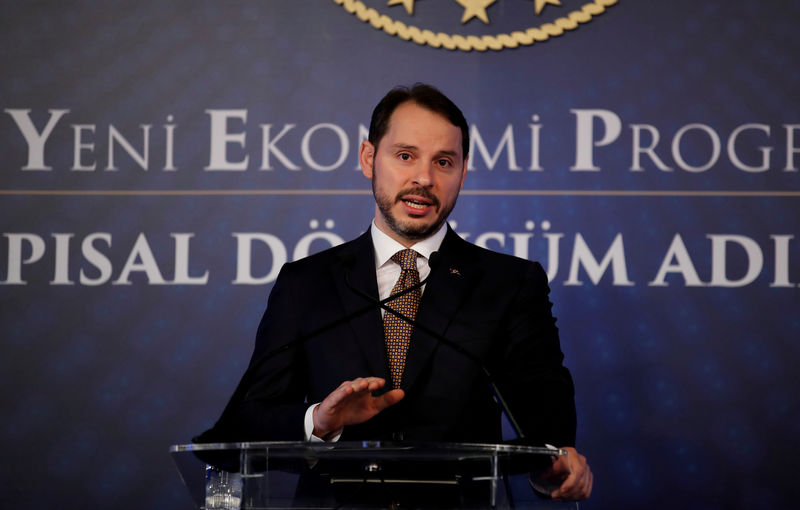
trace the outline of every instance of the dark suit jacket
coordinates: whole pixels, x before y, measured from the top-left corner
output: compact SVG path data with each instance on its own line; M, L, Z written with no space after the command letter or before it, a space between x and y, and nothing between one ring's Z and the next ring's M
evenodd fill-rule
M378 297L372 240L369 231L353 241L283 266L271 293L268 306L257 332L255 349L249 367L216 425L194 440L201 442L272 440L303 440L303 417L309 404L321 401L344 381L366 376L389 378L380 310L350 287ZM574 445L576 427L572 377L565 367L548 295L547 277L539 264L473 246L448 229L418 308L417 320L477 356L490 371L531 444ZM402 386L406 393L404 400L363 424L346 428L340 440L397 439L416 441L501 442L500 414L479 365L418 329L412 335Z

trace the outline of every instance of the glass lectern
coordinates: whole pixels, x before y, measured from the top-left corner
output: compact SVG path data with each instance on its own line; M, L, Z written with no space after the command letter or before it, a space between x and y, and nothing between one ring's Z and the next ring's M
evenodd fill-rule
M547 509L577 508L576 504L551 501L546 495L558 485L549 478L549 467L558 455L568 455L565 450L496 444L349 442L327 443L295 442L253 442L241 443L174 445L170 450L182 478L198 508L210 510L247 509L307 509L388 508Z

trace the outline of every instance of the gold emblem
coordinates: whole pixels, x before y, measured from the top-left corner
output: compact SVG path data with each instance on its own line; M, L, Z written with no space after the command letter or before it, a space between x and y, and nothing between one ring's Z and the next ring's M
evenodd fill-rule
M362 21L370 23L374 28L407 41L412 41L418 44L451 50L470 51L500 50L531 45L537 42L542 42L574 29L601 14L608 8L616 4L619 0L595 0L585 3L582 7L552 21L523 30L482 36L438 33L400 22L367 6L360 0L333 0L339 5ZM455 0L464 10L461 20L462 25L477 18L485 24L490 24L488 8L498 0ZM413 16L415 0L388 0L387 7L402 5L408 14ZM539 15L548 5L561 6L561 0L535 0L534 6L535 14Z

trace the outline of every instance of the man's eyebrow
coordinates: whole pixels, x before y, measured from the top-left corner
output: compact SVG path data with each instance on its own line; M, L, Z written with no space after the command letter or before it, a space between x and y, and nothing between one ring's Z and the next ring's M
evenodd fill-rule
M440 155L445 156L458 157L458 153L456 151L448 150L442 150L438 152L437 151L437 156Z
M398 143L396 143L391 146L398 149L414 150L418 149L418 147L414 145L408 144Z

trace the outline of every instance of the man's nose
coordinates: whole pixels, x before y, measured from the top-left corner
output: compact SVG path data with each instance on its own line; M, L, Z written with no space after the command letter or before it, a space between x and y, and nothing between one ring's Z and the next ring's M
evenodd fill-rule
M433 182L433 177L434 167L433 163L427 163L423 164L419 164L415 169L414 179L414 183L420 186L427 187L431 186Z

